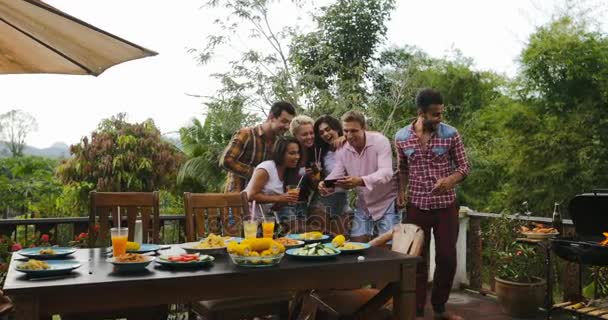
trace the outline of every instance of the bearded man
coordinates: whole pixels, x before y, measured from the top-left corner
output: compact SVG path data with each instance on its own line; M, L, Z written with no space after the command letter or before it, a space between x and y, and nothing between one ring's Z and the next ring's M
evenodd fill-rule
M416 291L417 317L424 317L424 308L426 301L429 249L431 230L435 240L436 262L431 301L435 319L456 320L463 318L446 311L445 306L450 293L457 263L456 248L459 224L455 188L469 173L469 165L462 140L456 128L441 122L444 109L442 95L435 89L423 89L417 94L416 103L418 110L418 117L413 123L398 131L395 137L395 144L398 155L399 185L397 200L398 207L406 207L406 222L420 226L424 232L423 260L417 268Z

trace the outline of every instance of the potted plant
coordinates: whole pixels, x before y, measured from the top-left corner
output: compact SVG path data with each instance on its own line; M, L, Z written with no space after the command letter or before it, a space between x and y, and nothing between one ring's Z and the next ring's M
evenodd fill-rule
M520 318L531 317L535 316L540 306L542 306L546 292L546 281L538 276L540 273L539 266L543 265L540 263L534 246L526 245L521 243L513 242L502 251L498 251L499 263L495 278L495 291L504 311L511 316Z

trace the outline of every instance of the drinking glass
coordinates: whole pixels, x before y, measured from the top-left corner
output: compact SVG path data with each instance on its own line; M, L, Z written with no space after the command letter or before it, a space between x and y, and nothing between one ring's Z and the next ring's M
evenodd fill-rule
M113 252L113 256L116 257L126 254L127 241L128 235L128 228L110 228L112 245Z

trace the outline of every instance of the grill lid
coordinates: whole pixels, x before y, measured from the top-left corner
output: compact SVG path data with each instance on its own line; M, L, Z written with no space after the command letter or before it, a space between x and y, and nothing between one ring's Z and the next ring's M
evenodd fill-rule
M597 189L590 193L586 193L575 196L570 202L568 208L569 214L573 222L577 236L580 240L594 241L596 242L604 239L603 232L608 232L608 189Z

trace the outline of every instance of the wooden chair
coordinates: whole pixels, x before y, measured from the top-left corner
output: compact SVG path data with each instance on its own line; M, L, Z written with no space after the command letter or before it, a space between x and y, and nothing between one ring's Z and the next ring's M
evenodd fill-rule
M133 241L135 229L135 224L138 217L142 220L142 242L159 244L160 238L159 197L158 191L152 192L90 192L89 235L95 235L89 237L89 247L96 247L96 241L100 241L102 245L109 245L110 241L110 217L112 217L112 226L117 226L118 216L118 207L120 207L121 221L126 217L126 226L123 222L120 226L125 226L129 228L128 233L128 240ZM99 230L97 235L94 229L97 222L99 226Z
M0 290L0 318L3 318L14 311L14 307L12 301L9 297L4 295L4 291Z
M243 216L247 216L249 211L246 191L239 193L208 193L202 194L184 193L184 203L186 210L186 235L188 241L195 241L211 233L224 235L241 236ZM293 296L288 293L279 293L271 296L245 296L227 299L206 300L192 303L191 310L209 320L222 319L239 319L263 315L276 314L282 319L286 319L289 314L289 302ZM232 211L232 220L229 218Z
M383 319L390 316L388 309L382 309L383 306L387 304L392 297L395 288L389 285L384 285L382 290L374 289L334 290L319 292L313 292L310 296L310 301L318 310L323 312L333 318L344 319ZM420 256L422 252L424 243L424 231L416 225L410 224L400 224L395 226L392 230L370 241L371 246L385 247L388 241L392 240L392 250L409 255Z
M121 222L121 226L128 226L128 240L133 242L136 221L139 217L142 221L142 243L159 243L160 230L159 211L159 191L151 192L101 192L91 191L90 195L89 230L89 247L93 248L97 246L105 247L110 245L110 227L118 225L118 207L120 207L121 221L126 217L126 224ZM145 308L134 308L127 310L114 310L101 314L77 314L61 315L62 319L74 320L79 319L110 319L123 318L139 320L152 319L167 319L168 306L162 305ZM99 224L99 231L95 232L95 224ZM112 225L109 223L112 216Z

